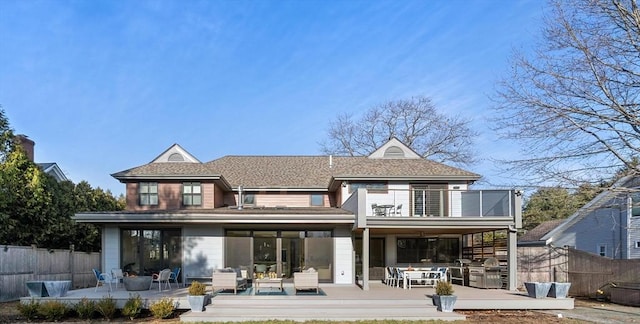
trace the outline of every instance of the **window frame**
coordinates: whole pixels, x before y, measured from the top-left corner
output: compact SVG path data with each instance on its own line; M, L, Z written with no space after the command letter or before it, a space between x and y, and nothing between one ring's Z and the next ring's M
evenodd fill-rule
M182 182L182 205L187 207L192 206L202 206L203 201L202 189L202 182ZM196 198L199 198L199 203L195 203ZM198 192L196 193L194 188L198 188ZM187 188L190 188L189 192L187 192Z
M629 210L631 217L640 217L640 192L636 192L631 194L630 195L630 206Z
M256 204L256 197L255 193L243 193L242 198L242 205L245 206L255 206ZM249 199L252 202L248 202Z
M607 244L598 244L597 249L597 251L596 251L599 256L607 257Z
M138 202L139 206L156 206L159 204L158 189L158 182L138 182ZM155 188L155 192L150 189ZM151 199L155 197L155 202ZM143 190L144 187L147 190Z

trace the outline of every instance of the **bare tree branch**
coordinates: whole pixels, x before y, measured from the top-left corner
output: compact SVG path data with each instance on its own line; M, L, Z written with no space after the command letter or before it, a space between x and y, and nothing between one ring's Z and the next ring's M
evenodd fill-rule
M511 73L499 82L494 100L496 104L493 125L500 137L514 140L520 144L523 158L501 161L506 171L520 176L524 179L542 184L554 181L564 184L578 185L587 181L596 183L613 176L619 176L622 169L627 174L640 174L637 163L640 152L640 12L635 0L551 0L552 12L545 22L540 43L531 58L516 52L513 57Z
M325 154L368 155L392 138L395 137L426 158L436 161L459 165L469 165L475 162L475 155L472 149L473 139L478 134L469 128L469 121L457 116L449 117L438 112L429 98L421 97L415 97L407 100L390 101L374 107L367 111L360 120L353 120L342 115L328 125L328 139L321 143L321 149Z

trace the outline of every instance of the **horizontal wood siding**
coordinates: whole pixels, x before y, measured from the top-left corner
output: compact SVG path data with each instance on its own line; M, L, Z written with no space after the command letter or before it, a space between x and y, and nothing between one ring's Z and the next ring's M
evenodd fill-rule
M158 182L158 205L148 206L140 206L138 199L138 182L127 183L126 198L127 206L127 210L135 211L148 210L164 210L187 209L208 209L216 207L215 193L214 184L211 182L201 182L202 202L202 206L189 206L187 207L182 205L182 181L178 182Z
M0 251L0 302L15 300L29 295L26 286L26 281L41 280L71 280L73 288L83 288L92 286L96 283L92 268L100 268L100 254L57 249L53 250L42 248L15 246L4 246Z
M291 207L311 207L311 195L319 193L303 192L267 192L253 193L249 192L249 194L255 194L255 206L274 207L280 206ZM224 203L229 206L233 206L237 205L237 193L226 193L224 197ZM336 201L334 197L330 197L329 193L323 193L324 207L335 207Z

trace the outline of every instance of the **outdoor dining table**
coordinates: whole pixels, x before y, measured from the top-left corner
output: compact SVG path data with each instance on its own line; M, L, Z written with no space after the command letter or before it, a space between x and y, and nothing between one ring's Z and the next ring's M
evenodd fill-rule
M443 273L441 271L433 270L402 270L403 276L403 289L407 289L409 280L420 280L425 282L423 285L427 286L426 282L429 281L431 286L435 286L436 280L442 280Z
M391 209L394 208L395 205L390 205L386 204L388 205L377 205L377 208L379 208L383 210L383 216L390 216L391 212Z

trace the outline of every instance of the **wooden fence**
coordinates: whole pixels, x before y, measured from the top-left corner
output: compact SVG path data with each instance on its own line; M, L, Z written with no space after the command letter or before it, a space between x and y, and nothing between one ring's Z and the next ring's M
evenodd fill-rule
M571 282L569 294L575 297L596 297L598 289L602 289L606 292L609 283L632 285L637 285L640 281L640 259L623 260L619 259L613 259L570 248L559 248L547 246L543 247L518 247L518 287L523 288L524 282Z
M518 269L518 288L524 289L524 282L568 282L568 272L569 268L568 257L569 257L567 249L563 248L556 248L544 246L545 247L518 247L518 255L517 259Z
M33 247L11 246L0 246L0 302L15 300L29 295L25 283L32 280L71 280L74 288L83 288L95 285L95 279L92 268L100 268L100 253L89 253L70 250L48 249Z
M598 289L602 288L605 292L609 283L637 285L640 281L640 259L613 259L573 249L569 249L569 280L572 284L570 290L570 294L574 296L596 297Z

